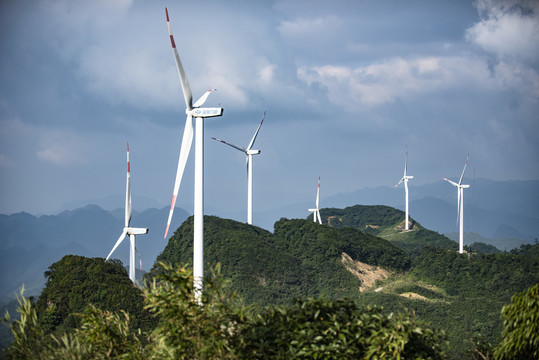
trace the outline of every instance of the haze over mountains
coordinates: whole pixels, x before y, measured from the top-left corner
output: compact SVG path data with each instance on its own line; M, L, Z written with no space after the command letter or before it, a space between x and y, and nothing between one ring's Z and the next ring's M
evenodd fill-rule
M123 226L123 209L110 210L113 203L122 203L122 197L111 196L98 201L106 210L99 206L90 205L52 215L35 216L24 212L10 215L0 215L2 261L0 267L0 296L10 296L24 282L29 295L38 293L44 283L43 273L49 265L67 254L73 254L94 257L105 257L120 234ZM523 243L531 243L539 234L539 181L522 181L500 182L490 180L478 179L466 182L473 185L465 195L465 231L477 233L488 239L497 239L492 243L502 250L509 250ZM410 215L425 227L443 234L456 231L456 193L452 187L441 181L437 183L418 186L410 185ZM143 269L149 270L168 242L163 239L163 233L169 207L152 208L134 213L131 225L149 227L149 234L137 238L137 246L142 257ZM368 205L381 204L403 209L404 199L403 190L390 187L364 188L351 193L342 193L324 197L323 193L331 191L324 188L322 182L321 195L321 208L350 206L357 204ZM280 208L254 212L254 225L273 231L274 222L282 218L306 218L309 214L307 209L314 204L316 189L313 189L313 197L304 203L288 204ZM206 214L245 222L245 209L234 211L206 208ZM184 210L177 208L171 228L175 230L190 214ZM128 246L122 243L114 257L128 265ZM151 204L151 200L143 201L135 197L133 202L139 210L143 204ZM255 211L257 206L255 191Z

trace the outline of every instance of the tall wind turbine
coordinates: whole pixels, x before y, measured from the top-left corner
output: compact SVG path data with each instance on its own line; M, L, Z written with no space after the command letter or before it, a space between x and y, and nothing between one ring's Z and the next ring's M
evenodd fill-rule
M252 148L266 115L266 111L265 110L263 117L250 142L247 148L229 143L223 140L213 137L211 138L217 141L221 142L234 148L246 154L246 162L248 178L248 194L247 219L247 223L251 225L252 223L252 215L253 211L252 200L252 181L253 177L252 172L252 156L260 154L261 150L253 150Z
M471 187L468 185L462 184L463 177L467 166L468 160L468 155L458 184L446 178L442 178L447 181L457 188L458 194L457 219L457 223L459 223L459 253L463 254L463 212L464 208L463 203L463 189Z
M408 231L409 229L409 209L408 205L409 201L408 188L408 180L413 179L413 176L408 176L407 173L407 166L408 152L406 147L406 154L405 161L404 174L403 176L395 186L395 188L404 181L405 193L405 230Z
M313 212L313 221L316 222L318 221L320 225L322 222L319 209L319 203L320 183L320 176L318 179L318 183L316 199L316 208L310 209L308 209L308 211Z
M130 222L132 214L131 192L130 187L130 171L129 150L129 146L127 142L127 167L126 190L125 215L125 222L123 231L116 243L106 258L107 261L127 235L129 235L130 241L130 254L129 277L134 284L136 279L135 274L135 252L137 252L135 240L135 235L148 234L148 228L136 228L130 227ZM139 260L141 265L140 255L139 253Z
M191 88L181 62L171 30L168 11L166 7L166 17L173 53L176 63L186 106L186 120L180 152L176 177L170 210L164 237L166 239L171 221L180 185L193 140L193 117L195 117L196 128L195 149L195 172L194 195L194 243L193 270L195 295L199 302L203 286L204 265L203 262L203 218L204 214L203 203L204 196L203 181L204 135L204 118L221 116L223 112L223 108L201 108L210 94L214 89L210 89L204 94L193 104Z

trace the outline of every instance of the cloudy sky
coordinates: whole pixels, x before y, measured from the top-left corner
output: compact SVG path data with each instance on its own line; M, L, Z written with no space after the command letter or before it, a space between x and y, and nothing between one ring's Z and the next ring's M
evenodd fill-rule
M71 204L123 194L125 187L125 142L130 143L133 194L161 206L169 206L185 118L185 106L168 35L164 8L168 5L173 33L196 100L208 88L218 88L205 105L224 107L224 116L205 121L205 169L206 209L246 209L246 174L244 154L210 139L215 136L246 147L266 109L267 116L254 146L262 151L254 160L254 190L255 210L268 210L289 204L314 200L318 175L322 180L322 197L366 187L394 185L402 175L406 144L409 152L409 171L418 185L459 177L467 154L477 177L499 180L539 179L539 1L367 0L197 1L75 0L2 0L0 8L0 213L26 212L52 214ZM192 206L194 160L192 152L177 204L186 208Z

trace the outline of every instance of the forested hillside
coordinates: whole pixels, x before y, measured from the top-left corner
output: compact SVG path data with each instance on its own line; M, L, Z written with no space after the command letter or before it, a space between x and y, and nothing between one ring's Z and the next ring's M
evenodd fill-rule
M409 219L410 223L410 231L404 231L404 223L405 213L392 207L381 205L355 205L344 209L330 208L325 208L320 210L323 223L338 228L349 227L358 229L366 233L378 236L387 240L404 250L412 256L418 255L423 247L430 246L447 249L458 249L458 244L443 235L427 229L423 227L412 218Z
M104 310L115 312L125 311L131 314L131 321L134 328L140 328L144 330L150 330L153 325L148 312L143 310L143 302L142 291L134 285L127 276L127 272L120 263L113 261L106 262L101 258L88 258L80 256L68 255L51 265L45 275L47 279L46 285L36 302L36 309L40 319L40 323L46 333L52 333L60 335L79 326L81 318L75 314L81 314L89 304L93 304Z
M357 296L361 281L342 264L343 252L356 261L398 272L405 270L409 267L409 258L404 252L386 241L350 228L336 229L326 226L321 226L310 221L297 219L293 220L282 219L275 223L275 229L273 234L265 230L232 220L228 220L205 215L205 235L204 239L206 271L219 262L224 276L231 280L231 286L249 303L261 305L286 303L296 297L317 297L322 295L332 298ZM188 264L192 262L193 217L189 217L176 232L156 261L168 264ZM155 266L146 277L150 280L159 270Z

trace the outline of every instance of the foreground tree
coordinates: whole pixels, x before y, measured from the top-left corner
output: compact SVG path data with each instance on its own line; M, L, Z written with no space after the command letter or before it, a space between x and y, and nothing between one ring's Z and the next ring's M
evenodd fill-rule
M148 338L139 330L131 328L130 315L124 312L120 315L90 306L79 316L81 325L73 331L58 337L52 334L46 335L37 314L35 305L21 297L19 311L21 318L9 324L16 340L7 350L6 356L11 359L252 359L262 358L289 359L397 359L402 358L445 359L445 333L417 322L413 316L386 314L379 308L360 309L352 300L332 300L316 299L298 300L289 306L267 307L257 313L249 311L224 289L219 275L206 280L202 307L194 299L193 276L190 270L160 264L161 272L149 289L145 290L145 308L157 318L158 325Z
M504 320L504 328L502 334L500 343L495 347L494 356L495 360L524 359L539 359L539 283L519 294L513 296L511 303L503 307L502 312L502 317Z

